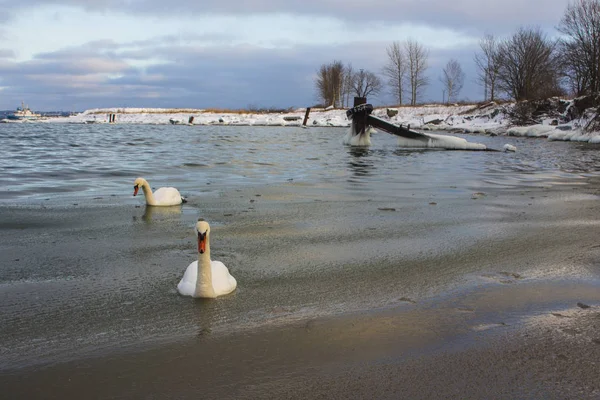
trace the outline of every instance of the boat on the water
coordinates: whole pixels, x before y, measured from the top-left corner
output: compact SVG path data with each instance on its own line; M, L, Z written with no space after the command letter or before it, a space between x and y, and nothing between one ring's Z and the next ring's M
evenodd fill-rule
M13 120L35 120L41 118L41 114L35 113L27 106L22 101L21 107L18 107L16 111L8 115L6 119Z

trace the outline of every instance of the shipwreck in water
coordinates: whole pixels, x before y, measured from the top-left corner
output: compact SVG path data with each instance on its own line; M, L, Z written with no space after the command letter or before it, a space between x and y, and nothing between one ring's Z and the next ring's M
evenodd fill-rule
M373 106L367 103L365 97L354 97L354 107L350 108L346 113L347 118L351 119L352 123L349 132L344 139L344 144L355 146L369 146L372 129L378 129L389 133L399 137L398 142L400 147L421 148L430 148L452 150L499 151L489 148L483 144L469 142L465 139L453 136L421 133L410 129L410 125L405 126L399 125L395 125L372 115Z

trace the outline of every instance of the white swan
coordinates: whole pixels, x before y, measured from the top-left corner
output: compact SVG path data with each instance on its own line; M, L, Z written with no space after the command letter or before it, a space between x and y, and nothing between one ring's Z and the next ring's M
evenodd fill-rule
M213 298L230 293L236 289L237 285L236 279L230 275L228 268L221 261L211 261L210 256L210 227L208 223L203 220L199 220L196 225L195 230L197 234L198 242L198 260L191 263L187 268L181 280L177 286L177 290L182 295L205 298Z
M143 190L147 205L156 206L170 206L182 204L185 200L176 188L170 187L163 187L158 189L153 193L148 182L143 178L137 178L134 182L134 191L133 196L136 196L140 186Z

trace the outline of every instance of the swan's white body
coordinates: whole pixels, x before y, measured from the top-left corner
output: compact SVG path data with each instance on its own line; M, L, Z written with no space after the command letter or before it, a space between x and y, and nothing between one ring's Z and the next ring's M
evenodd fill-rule
M198 238L198 260L191 263L187 268L181 280L177 286L178 292L182 295L204 298L213 298L230 293L236 289L237 285L237 281L229 272L228 268L221 261L211 261L210 256L210 228L208 223L204 221L199 221L196 225L196 231Z
M137 178L134 183L134 196L136 196L140 186L143 190L147 205L156 206L170 206L182 204L184 200L180 193L176 188L170 187L163 187L158 189L153 193L149 184L144 178Z

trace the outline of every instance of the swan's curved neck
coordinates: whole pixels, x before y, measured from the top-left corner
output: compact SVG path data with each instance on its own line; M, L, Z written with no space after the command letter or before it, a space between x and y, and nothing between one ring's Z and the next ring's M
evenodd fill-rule
M144 193L145 198L148 205L156 205L156 201L153 194L150 186L148 182L144 180L143 182L142 189Z
M195 293L202 297L216 297L213 286L211 262L210 255L210 245L209 234L207 234L205 241L205 249L204 253L198 253L198 269Z

